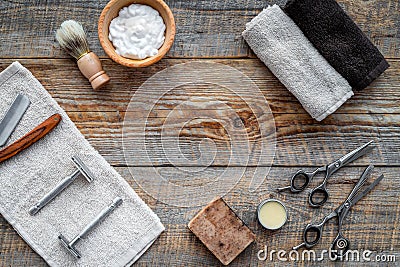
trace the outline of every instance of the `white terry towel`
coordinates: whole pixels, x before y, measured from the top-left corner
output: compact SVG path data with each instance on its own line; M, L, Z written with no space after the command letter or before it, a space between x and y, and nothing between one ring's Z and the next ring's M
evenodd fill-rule
M30 72L17 62L16 62L0 73L0 117L4 114L19 92L29 97L31 104L9 141L8 145L28 132L51 115L59 112L62 116L62 121L51 133L29 148L5 162L0 163L0 212L26 242L51 266L121 266L130 265L140 257L161 233L164 229L159 219L126 182L87 141L62 109ZM28 214L28 209L60 181L75 170L71 157L77 154L93 173L96 178L89 184L83 177L79 177L57 197L34 216ZM58 235L62 234L69 240L79 233L100 211L110 205L115 197L122 197L123 203L117 208L83 240L78 241L76 248L83 257L77 260L59 243Z
M313 46L294 22L276 4L265 9L248 23L246 25L246 29L242 34L244 38L255 53L273 73L300 102L306 111L319 122L335 111L348 99L353 95L351 87L348 83L325 59Z

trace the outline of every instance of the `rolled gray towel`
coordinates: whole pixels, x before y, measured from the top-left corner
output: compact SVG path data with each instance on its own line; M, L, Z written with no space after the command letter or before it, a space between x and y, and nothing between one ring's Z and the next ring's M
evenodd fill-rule
M265 9L248 23L246 25L246 29L242 34L244 38L255 53L281 82L300 102L306 111L319 122L335 111L346 101L353 95L351 87L348 83L319 53L313 46L294 22L276 4Z

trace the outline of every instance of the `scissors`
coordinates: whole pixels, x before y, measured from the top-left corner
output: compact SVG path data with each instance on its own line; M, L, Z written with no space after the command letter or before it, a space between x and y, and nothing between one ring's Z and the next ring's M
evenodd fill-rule
M308 199L310 206L315 207L319 207L323 205L328 199L329 195L326 187L327 181L331 176L334 173L344 166L350 163L369 152L375 147L373 146L369 146L373 143L373 139L371 141L361 146L347 154L343 156L339 159L327 165L318 168L312 172L308 172L303 170L300 170L292 176L290 186L283 187L276 190L279 192L285 190L290 189L291 192L296 193L303 191L309 184L316 175L320 173L325 172L325 177L322 183L310 191Z
M308 249L316 245L322 236L322 230L326 222L333 218L338 217L338 233L336 237L332 243L329 251L338 258L339 257L343 257L349 248L350 246L350 241L342 235L342 226L343 222L352 206L353 206L361 199L366 195L383 179L383 175L380 176L362 192L360 193L361 188L365 183L374 168L374 165L369 165L364 171L361 176L356 185L354 186L346 200L338 207L323 219L321 223L317 224L307 224L304 230L303 237L303 243L302 243L292 249L296 250L304 246Z

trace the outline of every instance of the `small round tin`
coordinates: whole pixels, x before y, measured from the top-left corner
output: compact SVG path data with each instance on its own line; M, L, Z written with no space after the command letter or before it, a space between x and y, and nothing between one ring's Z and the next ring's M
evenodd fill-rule
M279 229L286 223L288 215L287 210L285 206L281 201L274 199L266 199L259 204L257 210L257 215L259 223L265 228L271 230L275 230Z

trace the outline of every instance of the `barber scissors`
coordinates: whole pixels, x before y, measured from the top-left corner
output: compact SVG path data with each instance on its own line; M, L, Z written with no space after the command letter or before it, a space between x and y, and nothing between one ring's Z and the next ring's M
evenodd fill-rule
M329 195L327 189L326 190L327 181L336 171L350 163L369 152L374 148L374 146L370 146L373 142L373 140L346 154L339 159L327 165L318 168L312 172L308 172L303 170L300 170L292 176L290 186L285 187L276 189L279 192L285 190L290 189L291 192L296 193L303 191L317 174L325 172L325 177L321 184L316 187L310 191L308 199L310 206L315 207L319 207L323 205L328 199Z
M323 219L321 223L317 224L307 224L304 230L303 237L303 243L293 248L295 250L296 250L304 246L308 249L314 246L318 243L322 236L323 226L331 219L337 217L338 219L338 233L336 237L333 241L331 245L330 250L331 255L336 255L336 259L339 257L343 257L349 248L350 243L348 239L343 236L342 231L342 227L343 221L347 215L352 206L353 206L361 199L366 195L382 180L384 176L380 175L375 181L366 188L363 192L359 193L362 187L365 183L368 178L374 167L373 165L369 165L364 171L361 176L359 180L354 187L350 193L345 201L337 208Z

